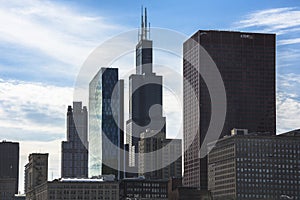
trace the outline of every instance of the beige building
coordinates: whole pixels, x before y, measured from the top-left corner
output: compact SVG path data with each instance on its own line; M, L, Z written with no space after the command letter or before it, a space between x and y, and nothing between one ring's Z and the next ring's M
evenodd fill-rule
M146 130L146 132L141 133L140 137L139 146L139 162L138 164L139 176L143 176L148 179L168 179L171 177L182 177L182 140L178 139L166 139L165 133L151 130Z
M42 184L48 180L48 158L49 154L47 153L45 154L35 153L29 155L29 162L25 167L25 188L26 200L35 200L35 187Z
M115 181L104 181L101 179L61 179L47 182L35 188L36 200L119 200L119 183Z

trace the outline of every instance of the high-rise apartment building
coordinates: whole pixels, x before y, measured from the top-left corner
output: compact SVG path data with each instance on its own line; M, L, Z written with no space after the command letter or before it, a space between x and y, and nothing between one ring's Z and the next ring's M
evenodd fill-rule
M73 107L68 105L67 116L67 141L62 142L62 152L61 177L66 178L84 178L88 177L88 143L87 138L88 114L86 106L82 107L82 102L73 102Z
M209 124L214 122L210 122L211 116L211 100L207 86L199 72L207 64L205 56L200 46L207 52L215 63L223 80L225 88L227 101L227 109L225 123L222 131L219 135L223 136L230 132L232 128L244 128L249 130L249 132L266 132L271 135L276 133L275 79L275 34L267 34L221 31L211 31L199 30L183 44L183 73L184 81L183 86L184 146L184 185L197 187L203 189L207 189L207 156L200 159L199 152L201 146L206 136ZM198 104L191 104L194 99L193 93L197 99ZM214 80L215 77L205 77ZM194 112L199 109L199 113Z
M48 178L48 158L49 154L47 153L43 154L39 153L34 153L29 155L29 160L28 164L25 165L25 188L26 200L34 200L35 198L35 187L47 182Z
M101 68L90 83L89 86L89 177L112 174L118 179L122 178L123 176L120 170L125 169L122 166L124 157L122 153L121 153L124 148L124 135L123 131L124 125L123 126L124 120L123 118L124 114L124 84L123 80L119 80L118 72L118 68Z
M18 189L19 169L19 143L3 141L4 142L0 142L0 177L1 183L0 185L13 185L13 188L9 188L9 191L14 192L13 194L18 194ZM2 190L0 195L2 196L2 192L4 193L4 190ZM9 184L5 184L8 183L9 181Z
M138 168L138 157L136 154L139 149L140 134L147 131L147 129L152 130L157 130L157 133L161 132L165 133L165 118L162 114L162 76L157 76L153 71L153 67L152 60L153 56L152 49L152 40L149 39L149 27L147 24L147 14L145 8L145 19L142 14L142 21L139 40L138 44L136 46L136 74L132 74L129 78L129 119L126 123L126 143L129 144L129 166Z

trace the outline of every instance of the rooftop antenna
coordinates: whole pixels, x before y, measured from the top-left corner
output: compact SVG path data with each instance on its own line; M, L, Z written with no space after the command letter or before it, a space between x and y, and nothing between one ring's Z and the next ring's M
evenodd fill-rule
M143 9L143 5L141 8L141 32L140 39L143 40L144 38L144 24Z
M147 39L147 8L145 8L145 23L144 21L145 27L145 39Z

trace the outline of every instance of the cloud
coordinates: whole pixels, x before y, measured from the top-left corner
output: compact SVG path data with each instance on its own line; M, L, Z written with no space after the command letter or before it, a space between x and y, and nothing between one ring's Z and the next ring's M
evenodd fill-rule
M299 86L300 82L300 74L291 73L289 74L280 75L278 76L277 103L277 133L280 133L288 131L294 129L300 128L299 118L300 114L300 90Z
M257 28L262 31L265 32L274 32L278 34L282 34L295 31L298 31L300 27L300 11L298 8L294 7L286 7L284 8L278 8L256 11L247 15L245 18L235 23L234 22L234 27L238 29Z
M72 95L73 89L68 87L60 87L39 83L27 82L15 80L0 80L0 128L8 132L2 132L0 136L9 139L15 139L19 137L19 140L30 140L34 141L43 140L49 140L59 137L60 139L65 132L64 120L65 122L65 111L68 103L72 103Z
M12 66L19 69L23 69L24 65L29 68L37 68L38 72L48 72L43 75L47 77L47 73L52 73L56 72L56 75L71 75L74 77L78 72L79 68L91 51L106 38L122 30L122 26L110 22L108 18L93 15L74 7L67 6L56 2L48 1L30 1L22 2L21 1L9 1L1 2L0 11L0 47L10 51L5 53L6 58L9 62L8 66L3 64L2 69L8 70ZM20 58L15 64L15 57ZM22 59L20 55L26 55ZM31 64L35 62L35 66Z
M296 44L300 43L300 38L294 38L290 39L287 39L279 40L277 43L278 46L285 45L294 44Z

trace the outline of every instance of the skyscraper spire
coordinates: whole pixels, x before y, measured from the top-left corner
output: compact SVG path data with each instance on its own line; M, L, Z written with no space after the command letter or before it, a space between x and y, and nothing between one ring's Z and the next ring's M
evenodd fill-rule
M147 40L148 38L148 32L149 32L147 24L147 8L144 9L142 5L141 10L141 29L139 34L140 38L140 40ZM144 16L145 14L145 18Z

